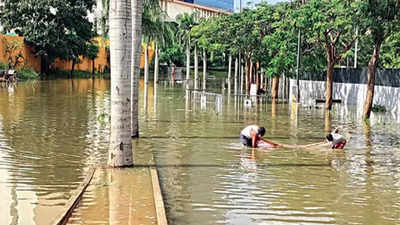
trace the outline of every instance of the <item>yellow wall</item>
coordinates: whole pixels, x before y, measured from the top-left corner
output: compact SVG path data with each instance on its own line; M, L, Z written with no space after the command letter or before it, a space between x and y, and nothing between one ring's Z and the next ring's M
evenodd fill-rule
M35 57L33 53L33 49L24 43L24 38L22 37L3 35L0 34L0 62L8 64L8 60L9 56L6 52L6 46L16 42L21 46L13 52L12 56L13 60L17 54L21 53L24 58L23 62L19 66L19 68L25 65L34 69L35 71L40 72L41 68L41 61L40 57ZM98 56L95 60L95 67L97 71L103 72L105 67L109 68L109 64L107 59L108 55L106 48L109 44L109 40L99 37L93 38L97 43L99 47L99 51ZM81 63L75 65L75 70L78 70L92 72L92 60L85 58L81 57ZM72 62L67 60L56 59L52 66L53 68L57 68L61 70L71 70ZM154 42L149 47L149 60L152 60L154 53ZM142 53L140 65L140 69L144 67L144 48L145 44L142 43Z
M13 61L14 59L15 61L15 56L21 53L24 59L20 62L22 63L17 67L20 68L25 65L32 68L36 71L40 71L40 67L41 61L40 57L35 57L33 53L33 49L24 43L24 37L10 36L0 34L0 62L7 64L8 64L10 55L6 53L7 45L9 45L15 42L17 42L20 47L14 50L11 55Z
M99 37L97 37L93 39L97 44L99 47L99 52L97 58L94 59L96 71L103 72L105 67L109 67L109 63L107 59L108 55L106 48L109 44L109 40ZM81 61L80 63L75 65L75 70L78 70L92 72L92 60L88 58L86 58L80 57ZM52 65L53 68L57 68L61 70L71 70L72 65L72 61L68 60L66 60L56 59Z

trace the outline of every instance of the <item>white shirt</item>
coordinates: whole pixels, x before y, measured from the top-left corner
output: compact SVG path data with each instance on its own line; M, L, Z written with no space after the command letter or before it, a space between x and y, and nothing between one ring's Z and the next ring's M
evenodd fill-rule
M333 146L341 142L346 141L346 140L341 134L335 133L331 133L333 138L332 142L332 146Z
M254 132L258 133L258 131L260 127L256 125L250 125L248 126L242 130L240 134L249 138L251 138L251 134L250 136L251 130L254 130Z

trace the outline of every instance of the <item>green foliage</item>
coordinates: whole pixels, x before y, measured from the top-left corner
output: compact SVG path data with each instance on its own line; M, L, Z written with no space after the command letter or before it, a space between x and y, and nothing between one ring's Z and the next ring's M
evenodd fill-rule
M39 74L31 68L27 67L20 68L22 69L17 70L17 73L18 79L23 80L34 80L39 79Z
M69 78L70 76L70 71L55 69L56 70L52 70L50 76L53 78ZM77 71L74 71L74 78L92 78L93 76L93 74L91 72L79 70L75 70ZM110 73L96 73L95 72L94 77L99 77L109 79L110 77Z
M373 111L371 112L385 112L387 111L385 106L381 105L373 105L371 110Z
M165 63L169 65L171 65L173 64L179 67L184 66L185 64L185 58L181 48L177 43L175 43L170 46L163 49L160 53L160 63Z
M400 69L400 32L394 32L390 34L390 35L386 40L381 49L382 53L380 59L381 57L381 63L382 67L389 68L395 68Z
M92 25L88 18L88 12L91 12L95 4L95 0L82 0L78 1L74 0L4 0L3 4L0 8L0 20L5 31L14 30L16 34L25 37L26 42L34 47L36 56L44 56L48 59L46 69L55 58L59 57L65 59L77 60L78 56L84 54L86 43L93 36Z
M4 63L0 62L0 70L4 70L8 69L8 65Z
M185 46L190 42L192 29L196 24L196 15L195 13L191 14L186 13L182 14L177 16L179 17L176 18L178 26L178 31L177 36L178 34L178 39L183 47L184 46Z
M400 2L396 0L389 0L385 1L369 1L364 3L364 19L363 21L368 28L368 35L367 37L371 39L372 46L382 46L381 50L383 51L381 64L388 68L394 68L398 67L400 62L399 58L400 42L399 40L400 36ZM373 51L370 51L370 56Z
M258 59L261 59L263 65L266 69L267 76L271 77L283 74L284 73L288 76L292 75L294 71L292 68L296 67L297 45L297 39L296 30L287 22L290 20L289 16L292 11L290 7L292 5L286 3L278 5L274 8L266 5L264 10L259 10L261 14L266 11L270 14L269 18L269 25L265 31L265 36L262 41L262 47L259 51L258 55Z
M169 44L174 41L174 36L176 32L176 28L173 22L167 22L167 16L164 11L162 11L158 4L152 5L151 2L145 2L145 6L143 10L142 19L142 30L143 38L145 42L155 41L161 46L165 46Z
M356 38L355 32L355 25L358 24L360 30L366 30L361 25L360 17L362 9L358 4L358 1L349 1L335 0L329 1L315 0L311 0L304 4L298 9L294 10L292 16L292 25L301 30L303 41L309 45L311 49L317 47L324 49L327 59L327 63L337 64L346 52L350 50Z
M354 63L354 43L358 39L358 48L357 57L359 66L367 66L374 44L374 40L378 38L386 38L382 48L382 66L393 68L400 67L400 33L397 28L399 25L397 12L400 2L396 0L383 1L329 0L310 0L298 5L299 1L269 5L265 3L258 4L256 8L244 10L240 13L200 19L193 27L188 15L180 17L179 34L183 41L190 39L194 43L200 48L213 52L236 55L240 52L246 58L250 58L254 62L260 62L261 66L265 68L269 77L282 74L293 75L296 67L297 43L298 32L300 29L302 42L300 47L301 63L301 71L320 73L327 70L328 66L346 65L351 59L351 67Z
M96 43L92 41L88 42L86 42L86 44L84 56L90 59L94 60L98 55L99 50L98 43Z

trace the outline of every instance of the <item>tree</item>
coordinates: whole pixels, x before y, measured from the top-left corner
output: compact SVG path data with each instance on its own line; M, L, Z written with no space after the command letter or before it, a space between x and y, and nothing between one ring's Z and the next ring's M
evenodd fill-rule
M132 34L131 29L132 23L131 6L130 1L116 0L111 0L110 9L110 17L109 21L110 29L110 42L111 64L111 128L108 165L112 167L116 167L129 166L133 165L133 159L131 135L131 80L131 64Z
M92 40L91 42L87 42L86 45L86 53L85 51L84 56L92 60L92 78L94 78L95 70L95 59L97 58L99 50L99 47L97 41Z
M23 41L21 40L16 39L14 40L9 40L4 36L3 35L2 42L5 48L5 55L8 60L9 66L9 68L16 68L17 65L21 62L20 59L23 59L22 50L23 45ZM14 55L14 60L13 58Z
M139 137L138 106L139 87L140 69L141 48L142 34L142 20L143 4L143 0L137 0L132 2L132 51L131 74L131 100L132 98L131 105L132 119L131 123L132 131L131 137Z
M339 62L345 53L350 50L354 42L357 38L354 31L355 25L360 23L361 18L360 13L361 8L357 4L358 1L349 1L333 0L329 1L317 0L311 0L301 6L299 9L294 11L293 16L296 23L295 25L302 31L303 38L306 42L311 44L313 48L321 47L325 50L326 60L326 81L325 104L325 108L331 111L332 103L333 77L334 68Z
M365 2L363 10L366 26L371 37L373 42L373 52L369 61L368 66L368 86L363 111L363 119L369 119L372 107L374 95L375 78L377 66L378 65L380 50L382 45L385 41L392 33L396 28L398 32L399 30L400 2L397 0L388 0L384 1L372 0L367 1L369 2Z
M56 57L65 58L74 58L77 54L81 53L82 46L93 37L92 24L88 19L88 12L91 12L96 0L83 0L79 1L71 0L4 0L2 6L0 6L0 19L5 32L13 30L19 35L24 37L27 43L34 47L35 55L42 57L42 72L47 73L50 65Z
M279 77L285 72L288 76L289 71L293 68L295 60L295 41L293 33L293 29L290 25L288 16L291 11L290 4L286 3L273 6L266 4L261 4L256 10L256 29L260 36L256 39L258 47L254 51L253 60L265 67L267 76L272 77L273 78L272 95L273 100L276 101L278 97ZM257 89L259 89L260 83L260 79L257 73Z
M191 34L193 26L195 26L196 22L196 15L195 13L191 14L185 13L180 15L176 18L178 25L178 33L179 39L186 48L186 80L187 82L190 78L190 54L191 38Z
M190 34L192 39L195 46L195 89L199 88L198 81L199 80L198 75L198 48L204 49L203 50L203 88L205 91L206 87L207 61L207 56L206 49L210 49L213 42L213 38L212 33L217 31L216 26L216 22L215 18L202 18L197 25L192 28Z
M139 85L140 71L141 46L142 36L142 19L143 9L150 9L159 7L158 0L136 0L132 2L132 55L131 74L132 78L131 83L131 90L132 88L131 99L132 99L131 104L132 119L131 123L132 131L132 137L139 137L138 108Z
M390 34L382 45L381 52L382 50L382 54L380 54L380 62L377 64L385 68L400 68L400 31L395 31Z

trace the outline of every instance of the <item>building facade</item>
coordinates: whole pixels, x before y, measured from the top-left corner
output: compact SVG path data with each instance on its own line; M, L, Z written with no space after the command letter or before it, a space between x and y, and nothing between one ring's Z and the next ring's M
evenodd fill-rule
M223 14L229 14L232 12L230 11L219 8L202 5L190 2L196 2L196 0L160 0L160 5L162 10L166 12L170 20L174 21L177 17L178 16L183 14L186 13L190 14L195 13L201 18L207 18L220 15ZM212 2L214 1L209 1Z
M233 12L234 10L234 0L185 0L186 2L190 2L195 4L209 7L223 10Z

